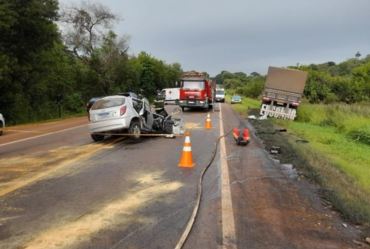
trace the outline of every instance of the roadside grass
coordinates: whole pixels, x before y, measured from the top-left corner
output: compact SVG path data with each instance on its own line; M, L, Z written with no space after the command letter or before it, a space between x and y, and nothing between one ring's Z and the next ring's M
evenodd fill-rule
M252 109L256 109L260 108L261 102L258 100L246 97L242 97L242 103L238 104L233 104L232 106L235 111L244 116L246 116L247 115L249 110ZM226 101L227 103L231 103L231 95L226 95Z
M271 119L264 121L254 121L253 124L263 126L261 122L268 122L288 129L288 136L272 135L263 139L271 139L275 143L279 142L283 147L285 142L288 150L293 150L294 156L288 155L288 160L293 160L297 167L303 170L307 177L317 182L321 186L325 198L330 200L334 207L342 212L343 216L354 222L370 225L370 103L365 103L352 105L340 104L332 104L328 105L303 103L299 108L297 118L294 122L285 120ZM242 114L246 113L249 108L243 107L236 109L233 105L234 110ZM281 142L277 139L287 140Z
M84 117L85 115L87 120L87 114L85 109L84 111L83 111L76 113L69 113L63 114L61 118L54 118L42 120L36 120L27 122L23 122L14 124L9 124L8 123L7 128L22 125L28 125L41 124L53 122L60 121L72 118Z

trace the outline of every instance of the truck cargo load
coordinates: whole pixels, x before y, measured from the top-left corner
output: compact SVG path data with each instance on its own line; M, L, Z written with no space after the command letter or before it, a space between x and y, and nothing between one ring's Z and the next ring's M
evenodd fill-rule
M269 67L264 90L262 94L262 103L260 113L260 115L265 116L285 119L289 119L294 120L296 116L296 112L298 107L299 106L307 78L307 72L302 71L298 70L281 68L273 67Z

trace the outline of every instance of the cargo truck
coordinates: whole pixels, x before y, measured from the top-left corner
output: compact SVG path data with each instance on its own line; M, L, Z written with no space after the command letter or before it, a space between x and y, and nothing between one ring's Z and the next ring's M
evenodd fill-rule
M207 109L212 108L214 102L215 90L216 85L214 81L211 81L208 77L206 73L202 73L194 71L184 72L181 78L180 83L180 95L178 103L180 107L181 107L183 111L187 108L200 108Z
M262 103L260 111L260 115L264 116L271 117L294 120L296 116L297 109L300 104L303 92L307 78L307 73L299 70L290 69L273 67L269 67L264 90L262 94Z

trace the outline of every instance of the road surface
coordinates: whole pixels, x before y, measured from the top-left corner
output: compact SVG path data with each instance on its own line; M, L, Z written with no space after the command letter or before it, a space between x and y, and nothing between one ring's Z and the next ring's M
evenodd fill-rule
M93 143L89 136L86 117L37 125L28 125L10 128L0 139L0 249L21 248L33 249L56 248L175 248L193 210L197 194L197 184L200 174L211 158L217 138L234 127L250 125L245 121L239 118L228 105L222 104L222 112L211 112L213 129L207 130L203 128L207 112L199 111L184 112L184 117L187 129L191 131L192 152L196 166L190 170L177 167L185 138L168 139L164 138L146 138L138 143L123 137L111 137L100 143ZM310 184L293 177L274 162L264 150L260 141L252 134L252 142L246 147L238 147L229 135L221 141L216 158L206 174L203 184L204 189L199 215L184 248L351 248L357 248L353 241L358 239L358 231L352 226L344 227L337 213L324 207Z

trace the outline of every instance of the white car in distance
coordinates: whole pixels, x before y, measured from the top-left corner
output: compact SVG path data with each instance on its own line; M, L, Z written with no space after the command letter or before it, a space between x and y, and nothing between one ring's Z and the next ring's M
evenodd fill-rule
M3 133L3 131L5 127L5 120L2 114L0 112L0 135L4 134Z

